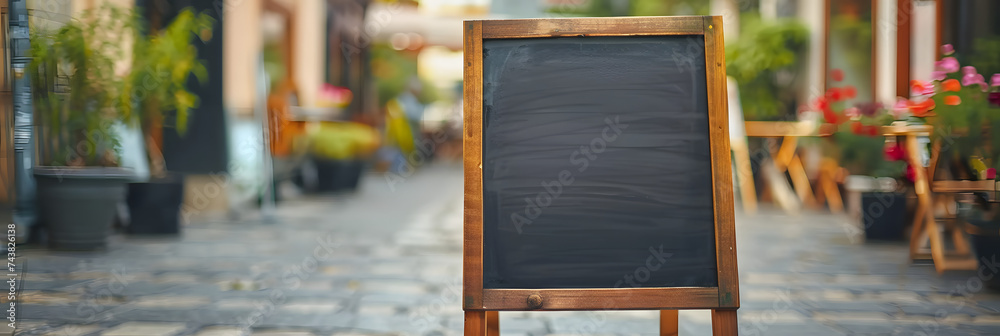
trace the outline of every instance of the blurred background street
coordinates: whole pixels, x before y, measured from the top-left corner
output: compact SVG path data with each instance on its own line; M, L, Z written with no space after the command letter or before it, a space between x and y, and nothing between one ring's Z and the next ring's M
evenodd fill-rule
M422 170L392 190L381 175L368 175L360 192L349 197L327 196L302 197L278 211L274 222L264 222L255 214L242 221L206 221L189 224L183 238L166 240L116 237L112 251L91 253L32 250L26 256L18 335L285 335L457 335L462 333L461 292L461 168L455 163L439 163ZM817 213L790 216L771 210L751 217L737 216L741 288L740 335L995 335L1000 328L1000 294L983 287L982 278L972 272L938 276L931 265L907 265L904 243L863 244L863 237L841 218ZM657 311L612 311L608 312L501 312L501 332L506 335L594 334L601 335L657 335ZM680 317L682 335L710 335L710 318L707 311L683 311ZM992 278L994 269L981 274Z
M985 0L0 0L1 77L0 83L0 222L8 225L13 295L0 299L1 305L16 304L16 331L4 323L0 334L73 336L372 335L457 335L462 332L463 110L463 20L632 16L717 15L723 18L739 266L741 335L1000 335L1000 174L1000 96L1000 1ZM501 312L503 335L657 335L659 313L652 311ZM710 335L711 318L707 311L680 312L680 335Z

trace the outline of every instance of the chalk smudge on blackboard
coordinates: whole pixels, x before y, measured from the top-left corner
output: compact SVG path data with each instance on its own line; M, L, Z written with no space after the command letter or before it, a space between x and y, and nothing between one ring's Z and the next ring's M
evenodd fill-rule
M562 195L563 188L571 185L575 179L571 170L562 170L557 174L557 178L550 181L544 181L539 184L542 190L533 197L525 197L525 206L523 212L515 212L511 214L511 221L519 234L523 233L523 226L531 223L544 212L544 210ZM612 118L605 118L606 126L599 136L592 139L587 145L583 145L569 155L569 164L579 166L576 170L581 173L586 171L592 161L597 159L599 154L605 151L609 143L616 141L628 125L620 122L619 115Z

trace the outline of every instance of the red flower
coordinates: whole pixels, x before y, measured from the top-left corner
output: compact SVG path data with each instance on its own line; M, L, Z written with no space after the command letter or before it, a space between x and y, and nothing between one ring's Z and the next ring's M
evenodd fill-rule
M905 177L906 178L912 182L915 182L916 178L916 172L912 166L911 165L907 165L906 170L904 175Z
M841 89L837 88L831 88L827 90L826 94L826 98L833 102L840 101L842 97Z
M831 79L838 82L843 80L844 78L844 72L840 69L833 69L831 72Z
M857 135L861 135L865 130L864 129L864 125L862 125L860 121L855 121L851 123L851 132Z
M935 93L934 86L930 83L917 80L911 80L911 87L913 94L917 96L932 95Z
M905 151L903 147L897 143L892 143L894 144L887 145L884 150L885 159L888 161L899 161L905 159Z
M827 123L834 124L839 124L838 120L838 116L831 110L827 108L822 110L824 118L824 119Z
M934 115L933 110L936 106L934 101L931 99L925 99L924 101L916 103L911 100L909 107L910 111L915 117L922 118L928 117Z
M942 83L942 87L944 91L949 92L958 92L960 91L962 86L961 85L959 81L955 79L950 79L943 82Z
M821 111L825 110L829 108L829 105L825 97L819 97L814 100L813 105L816 110L820 110Z
M958 96L953 95L949 95L944 98L944 104L954 106L961 104L961 98Z
M879 135L880 131L880 127L876 125L870 125L866 127L867 135L874 137Z
M857 94L857 89L853 86L847 86L842 89L842 93L845 98L847 99L851 99L855 98Z
M1000 107L1000 92L993 92L988 95L988 100L993 106L997 107Z

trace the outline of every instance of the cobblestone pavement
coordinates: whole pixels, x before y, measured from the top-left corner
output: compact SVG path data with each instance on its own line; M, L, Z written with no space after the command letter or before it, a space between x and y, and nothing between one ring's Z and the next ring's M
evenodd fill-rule
M462 179L460 166L438 164L390 186L382 176L369 176L358 194L293 199L279 206L277 224L255 220L201 222L185 227L183 238L153 239L115 237L108 252L76 253L33 250L24 255L26 273L17 313L17 335L122 335L139 336L194 335L202 336L247 335L325 336L330 335L460 335L463 323L460 305ZM937 275L931 266L908 264L905 243L864 244L841 217L823 214L792 216L769 213L737 217L742 305L740 335L1000 335L1000 294L984 288L976 272ZM658 313L647 311L501 313L501 333L509 335L589 334L656 335ZM681 335L710 335L710 319L707 311L683 311L681 317Z

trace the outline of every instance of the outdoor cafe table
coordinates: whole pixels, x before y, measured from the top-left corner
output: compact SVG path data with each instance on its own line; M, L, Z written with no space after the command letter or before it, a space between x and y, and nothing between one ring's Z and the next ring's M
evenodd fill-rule
M931 125L891 125L882 127L882 132L885 137L894 137L901 140L904 145L907 163L915 169L914 187L918 202L915 212L909 254L911 260L932 259L936 269L939 273L949 270L975 270L978 265L970 250L968 241L953 214L939 219L935 213L935 193L939 196L938 200L945 200L950 194L959 193L995 190L995 183L991 181L935 181L931 183L931 176L937 160L937 150L932 156L928 170L923 163L921 158L920 137L930 137L933 129ZM945 237L949 232L955 249L946 252ZM924 241L929 239L930 251L924 249ZM945 223L944 228L938 225Z

